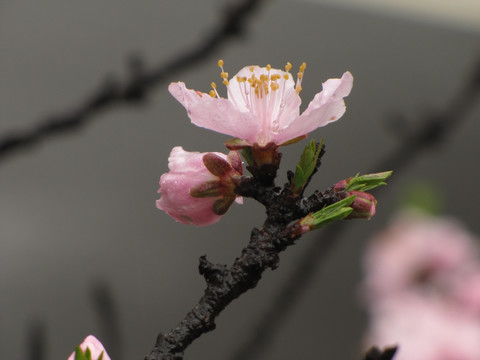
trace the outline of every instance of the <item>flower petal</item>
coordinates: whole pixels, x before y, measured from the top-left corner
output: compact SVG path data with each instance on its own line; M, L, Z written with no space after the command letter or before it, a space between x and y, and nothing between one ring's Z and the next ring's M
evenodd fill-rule
M222 98L212 98L209 94L201 93L191 89L187 89L184 83L178 82L169 84L169 91L186 109L193 124L221 133L244 139L248 141L254 141L256 133L258 132L259 124L257 120L251 113L239 111L230 100Z
M326 125L331 122L338 120L345 112L345 104L343 98L349 95L353 84L353 77L350 72L345 72L341 79L329 79L324 83L322 92L318 93L310 103L308 107L302 115L294 120L289 124L282 125L283 131L273 135L274 140L279 144L289 139L304 135L318 128Z

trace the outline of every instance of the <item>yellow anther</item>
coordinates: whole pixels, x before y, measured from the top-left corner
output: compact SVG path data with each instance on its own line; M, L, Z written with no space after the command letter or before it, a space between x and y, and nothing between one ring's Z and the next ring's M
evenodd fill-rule
M288 73L292 67L292 64L289 62L288 61L285 67L285 69Z
M275 83L271 83L270 86L273 91L278 90L279 88L279 84Z
M300 67L300 72L304 72L306 68L306 64L307 63L303 62Z
M305 73L302 72L301 72L297 73L298 80L299 79L303 79L303 74Z
M266 70L269 71L271 70L271 65L269 64L266 65Z
M250 68L250 72L254 72L254 66L252 66L254 65L250 66L249 70Z
M242 77L238 76L236 77L237 81L237 82L241 83L246 81L247 79L246 77Z
M274 81L279 80L281 78L280 74L274 74L272 75L271 76L271 80Z
M223 84L227 86L228 84L229 86L229 81L225 79L223 82Z
M211 85L212 88L215 89L216 89L216 85L217 86L215 82L212 82Z
M297 94L301 92L302 88L301 85L297 85L295 89L297 93Z
M228 73L226 72L221 72L220 76L221 76L222 79L228 79Z
M219 61L218 59L218 65L219 67L223 67L224 63L224 61L220 59Z
M284 74L283 76L285 80L288 80L289 79L289 75L288 74Z
M213 98L217 97L216 96L216 94L214 90L210 90L209 95Z

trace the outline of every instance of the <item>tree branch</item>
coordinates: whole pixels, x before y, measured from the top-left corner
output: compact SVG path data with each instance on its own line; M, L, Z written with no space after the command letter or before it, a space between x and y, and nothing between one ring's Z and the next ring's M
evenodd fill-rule
M86 125L98 113L102 110L122 104L135 104L145 99L149 91L176 73L180 72L200 62L206 58L232 37L242 35L245 31L245 24L247 19L259 6L262 0L240 0L230 4L225 10L225 14L219 17L223 20L199 45L181 54L170 61L156 68L144 69L140 59L136 58L130 62L131 75L129 80L123 83L113 80L106 81L89 96L71 109L62 112L58 115L52 115L39 120L32 128L7 134L0 138L0 161L5 159L9 155L20 149L24 149L52 136L69 132Z
M199 273L205 277L207 287L203 296L195 306L176 327L167 333L159 335L154 348L150 354L146 356L144 360L176 360L183 359L184 351L193 341L206 332L212 331L215 327L215 319L227 305L242 294L256 286L264 271L268 269L276 269L279 262L279 254L294 243L301 236L300 225L294 221L300 219L305 215L341 200L340 195L330 189L322 193L317 192L307 199L296 195L291 191L292 185L291 181L287 182L282 190L274 185L268 186L264 185L261 168L252 168L252 173L260 176L244 177L238 182L236 191L239 195L251 197L263 203L267 213L267 218L261 228L254 228L251 233L250 241L230 268L225 265L218 265L210 263L205 256L200 257ZM319 160L316 169L321 165Z

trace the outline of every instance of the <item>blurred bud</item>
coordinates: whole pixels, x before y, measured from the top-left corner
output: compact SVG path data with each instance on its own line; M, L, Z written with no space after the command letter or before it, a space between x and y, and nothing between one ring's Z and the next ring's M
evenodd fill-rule
M102 344L95 336L89 334L84 340L68 358L67 360L110 360L110 358Z

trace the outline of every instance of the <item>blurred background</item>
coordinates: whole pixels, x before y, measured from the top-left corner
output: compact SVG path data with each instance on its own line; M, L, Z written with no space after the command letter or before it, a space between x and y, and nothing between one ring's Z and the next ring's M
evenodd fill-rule
M152 349L158 332L172 329L201 297L205 284L197 269L199 256L206 254L210 261L231 264L248 241L251 228L263 224L263 207L247 199L242 207L235 204L219 223L202 229L179 224L155 208L159 176L168 170L167 161L171 148L179 144L189 151L221 151L228 137L191 125L184 109L167 91L169 81L184 81L188 87L207 92L212 81L220 81L217 59L225 60L225 70L232 75L245 65L256 64L282 68L288 60L297 68L304 60L308 65L302 85L303 111L324 81L350 70L355 78L354 89L346 101L348 110L342 120L311 133L308 138L325 139L326 150L321 169L310 185L310 191L324 189L349 176L374 170L390 155L408 148L404 134L417 131L427 119L443 114L480 65L480 2L471 0L455 1L454 11L434 1L274 1L262 2L244 21L241 36L230 38L191 65L164 77L141 101L120 103L89 115L86 125L0 156L0 359L31 359L34 346L49 359L64 359L89 334L96 334L114 359L141 359ZM222 22L235 0L194 0L71 2L47 0L37 3L5 0L0 2L0 140L12 132L27 131L49 116L62 116L88 100L107 80L111 84L128 82L133 57L136 70L157 68L198 47ZM360 359L366 317L359 301L360 258L367 238L386 225L401 203L407 188L419 183L429 184L439 195L443 213L458 217L472 232L479 233L478 210L480 108L479 103L458 114L457 123L446 132L438 144L409 154L399 170L389 164L383 169L396 171L389 187L378 192L378 215L371 221L342 222L343 231L325 256L319 255L303 288L283 312L272 315L278 320L258 357L262 359ZM186 351L186 359L233 359L243 352L265 314L280 300L278 294L288 283L305 281L291 276L315 244L325 241L332 233L318 232L307 235L282 255L279 269L267 272L257 287L230 305L218 318L216 330L200 338ZM286 170L293 169L305 143L283 148L284 158L278 183L284 183ZM116 324L114 333L105 324Z

